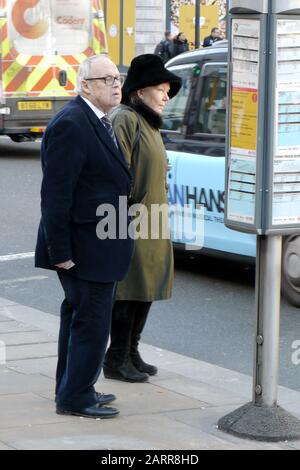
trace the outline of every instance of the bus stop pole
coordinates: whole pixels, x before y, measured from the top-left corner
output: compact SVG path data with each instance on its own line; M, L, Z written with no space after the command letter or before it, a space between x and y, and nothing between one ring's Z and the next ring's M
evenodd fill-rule
M230 17L229 26L229 110L227 124L227 169L226 184L227 203L225 209L226 227L257 234L256 281L256 312L255 353L252 401L230 413L219 420L218 425L220 430L241 437L271 442L300 439L300 420L276 404L279 380L280 318L280 288L281 280L282 236L288 229L299 230L299 226L290 222L285 224L281 214L285 211L285 217L290 221L289 204L279 204L276 195L284 195L275 189L276 176L281 173L276 170L277 158L281 150L278 139L280 120L278 104L279 98L278 90L284 95L284 81L281 76L283 66L279 59L283 45L288 44L295 34L290 35L289 28L296 24L296 34L300 32L300 6L293 0L229 0L228 11ZM250 180L244 177L245 172L254 176L255 186L254 206L250 206L250 198L242 193L250 190L243 183ZM256 159L250 158L251 165L247 162L249 146L245 140L245 135L254 135L250 123L257 129L256 145L251 147ZM254 94L251 98L257 97L256 124L253 120L250 103L249 86ZM279 171L285 173L288 164L285 160ZM297 156L289 147L289 158L293 159ZM292 59L284 67L287 76ZM291 106L297 103L296 95L293 95ZM300 57L300 48L295 51ZM238 179L240 187L235 183ZM250 62L255 65L249 67Z
M259 405L273 406L277 406L277 394L279 379L279 363L280 327L280 302L281 268L282 236L257 236L256 296L257 316L255 360L253 402Z
M280 293L282 237L275 235L257 236L256 296L256 304L257 322L256 337L255 360L253 401L237 409L219 420L218 428L223 431L236 436L256 440L273 442L300 439L300 421L285 410L277 405L277 395L279 378L280 312Z

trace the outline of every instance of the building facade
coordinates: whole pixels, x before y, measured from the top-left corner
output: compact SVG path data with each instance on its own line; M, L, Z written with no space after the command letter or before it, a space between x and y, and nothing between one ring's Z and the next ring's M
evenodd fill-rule
M157 43L163 38L166 26L166 0L136 0L136 55L153 52Z

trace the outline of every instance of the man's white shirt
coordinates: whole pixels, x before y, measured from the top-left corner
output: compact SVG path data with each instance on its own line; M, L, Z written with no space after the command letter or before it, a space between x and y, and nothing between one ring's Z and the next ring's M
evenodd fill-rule
M92 110L97 116L101 122L102 117L106 116L105 115L105 113L104 113L86 98L80 95L81 97ZM103 126L103 123L102 124Z

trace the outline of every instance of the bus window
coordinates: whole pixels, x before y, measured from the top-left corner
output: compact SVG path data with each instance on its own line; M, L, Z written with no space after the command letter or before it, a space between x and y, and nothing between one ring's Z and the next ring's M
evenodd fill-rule
M191 87L194 68L196 64L189 64L186 65L170 67L170 71L182 78L182 86L180 90L176 96L168 102L164 109L163 114L163 122L162 129L175 131L179 130L183 123L183 121L187 103L189 96Z
M219 73L215 69L203 77L202 94L199 106L199 111L196 124L196 133L212 134L219 135L225 135L226 131L226 101L227 77L225 73Z

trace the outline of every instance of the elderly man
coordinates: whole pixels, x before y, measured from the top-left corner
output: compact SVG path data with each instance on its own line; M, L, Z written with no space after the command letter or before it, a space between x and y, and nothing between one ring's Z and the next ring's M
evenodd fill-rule
M56 270L65 295L61 308L61 319L57 370L56 399L57 413L95 418L111 418L119 413L118 409L103 406L115 400L115 396L96 393L94 386L100 374L109 335L113 297L116 282L124 278L132 256L133 242L127 237L98 237L96 228L101 218L97 209L101 204L110 204L115 210L118 217L127 217L127 206L123 204L124 214L119 214L119 198L126 199L130 191L131 179L127 164L122 154L106 113L120 103L122 79L116 66L106 55L90 57L80 66L78 78L78 96L61 110L48 126L44 136L41 153L43 173L41 193L41 217L36 250L36 267Z

